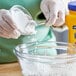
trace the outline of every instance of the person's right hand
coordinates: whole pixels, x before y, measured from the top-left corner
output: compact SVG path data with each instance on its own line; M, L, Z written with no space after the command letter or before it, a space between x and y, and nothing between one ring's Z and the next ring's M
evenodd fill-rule
M11 38L16 39L22 35L31 35L36 33L35 27L37 24L36 23L32 18L32 17L27 10L23 7L19 5L17 5L13 6L10 10L2 9L0 11L0 37L9 38Z
M18 38L20 35L20 33L17 29L17 28L12 20L11 16L8 10L2 9L0 11L0 37L7 38Z

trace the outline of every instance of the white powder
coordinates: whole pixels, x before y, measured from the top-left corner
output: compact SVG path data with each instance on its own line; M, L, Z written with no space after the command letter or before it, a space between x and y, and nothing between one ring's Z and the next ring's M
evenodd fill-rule
M63 64L58 64L52 65L47 63L37 62L33 62L32 59L26 59L29 57L25 57L25 59L20 59L19 57L20 66L21 64L22 72L23 76L76 76L76 62Z

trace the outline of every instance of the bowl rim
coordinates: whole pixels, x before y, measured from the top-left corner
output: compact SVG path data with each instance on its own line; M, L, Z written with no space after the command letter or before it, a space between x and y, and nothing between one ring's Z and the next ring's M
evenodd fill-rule
M34 55L30 54L32 55L25 53L20 54L22 53L20 52L16 49L20 46L25 45L25 44L20 44L18 45L14 48L14 53L15 53L17 57L19 57L23 59L25 59L25 58L31 61L31 60L37 62L50 63L51 62L52 63L53 61L53 64L68 63L66 62L70 63L72 60L72 62L76 61L76 54L72 54L74 55L71 54L67 54L69 55L65 54L63 54L59 55L61 54L57 55L59 54L51 56L47 56L43 55L45 56L41 55L43 56L39 55ZM74 45L72 43L62 42L52 41L48 41L46 42L50 42L57 43L67 45L67 44ZM43 43L45 41L33 41L35 42L30 42L26 43L26 44L37 43ZM26 54L26 57L23 55ZM29 46L28 45L28 47L29 47ZM76 48L75 47L75 49L76 49ZM62 56L61 57L61 55L62 55ZM41 62L41 60L42 60L42 61ZM44 60L46 61L43 61Z

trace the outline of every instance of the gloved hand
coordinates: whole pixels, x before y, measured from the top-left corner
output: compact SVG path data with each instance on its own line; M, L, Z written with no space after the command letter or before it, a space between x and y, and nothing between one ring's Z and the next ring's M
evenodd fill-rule
M43 13L46 19L46 25L50 25L48 26L52 25L57 26L61 26L65 21L65 6L63 0L42 0L41 5L42 6L40 6Z
M31 16L26 13L29 12L22 7L23 6L16 5L14 6L9 10L1 9L0 12L0 37L8 38L12 38L16 39L22 35L28 35L35 34L36 31L35 30L36 22L34 21L33 20Z
M37 25L35 21L33 19L31 15L28 11L28 10L23 7L19 5L14 5L10 10L11 15L13 20L21 34L22 35L31 35L36 33L35 28L36 24Z
M17 28L14 23L11 17L11 15L9 11L4 9L1 9L0 12L0 37L9 38L18 38L20 35L20 33L17 29Z

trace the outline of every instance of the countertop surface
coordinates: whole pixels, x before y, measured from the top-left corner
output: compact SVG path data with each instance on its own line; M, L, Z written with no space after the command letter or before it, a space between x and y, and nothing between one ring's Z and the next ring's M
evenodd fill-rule
M21 69L19 63L16 62L16 63L3 64L0 64L0 76L22 76Z

